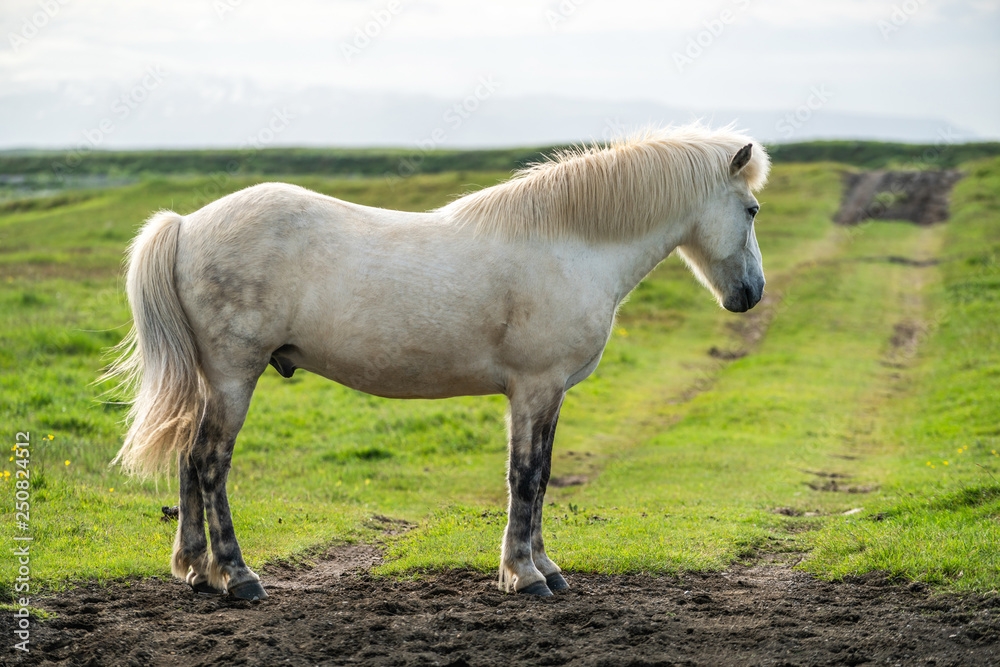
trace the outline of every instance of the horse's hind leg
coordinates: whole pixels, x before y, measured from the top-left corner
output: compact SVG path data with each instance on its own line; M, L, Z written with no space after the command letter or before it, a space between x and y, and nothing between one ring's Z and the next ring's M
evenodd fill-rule
M208 523L211 549L205 573L207 585L215 589L228 590L231 595L246 599L265 599L267 595L259 582L259 577L245 564L234 530L226 489L226 484L236 437L244 421L258 374L236 381L212 382L211 394L197 439L191 453L191 459L196 469Z
M563 396L561 388L555 390L519 388L510 395L510 439L509 464L508 470L509 500L508 522L503 539L500 570L500 587L508 591L512 583L516 591L545 596L552 594L546 582L546 574L539 569L533 555L533 528L535 507L539 501L539 489L544 496L544 487L540 485L544 476L547 482L546 468L551 451L551 438ZM540 560L543 565L547 562L553 566L542 551Z
M171 564L174 575L187 581L195 591L204 594L222 594L223 590L211 587L207 582L208 559L203 500L197 471L188 456L181 456L179 462L179 474L180 484L178 525Z
M546 584L551 591L557 591L567 589L569 585L561 574L561 569L546 555L542 533L542 519L544 499L551 470L551 458L555 433L559 412L558 407L548 426L544 428L541 435L542 457L541 463L542 467L540 480L533 507L532 520L532 559L537 569L545 576Z

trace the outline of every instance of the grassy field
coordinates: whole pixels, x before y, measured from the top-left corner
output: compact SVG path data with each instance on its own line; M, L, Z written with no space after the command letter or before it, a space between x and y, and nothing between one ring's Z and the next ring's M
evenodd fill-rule
M101 150L26 150L0 151L0 212L31 205L24 195L49 191L54 188L107 186L132 180L159 176L208 175L214 180L225 182L235 176L283 174L381 178L393 184L415 174L437 174L456 171L508 171L542 159L554 149L520 148L465 150L428 150L417 148L304 148L278 147L263 149L154 150L105 151ZM944 136L935 144L909 144L866 141L815 141L773 144L768 148L775 163L840 162L870 169L907 167L916 168L951 168L972 160L1000 156L1000 142L953 143Z
M549 552L565 569L639 572L714 569L764 553L778 553L823 577L879 570L956 589L997 590L1000 577L1000 159L964 164L968 175L955 189L952 221L932 228L884 221L844 230L830 224L840 196L842 164L778 164L763 195L758 234L769 278L767 300L746 316L722 312L674 257L665 262L629 297L599 371L568 394L557 436L553 475L587 482L550 490L547 520ZM125 335L128 317L119 279L122 250L146 215L162 207L186 213L259 177L149 179L121 187L65 193L0 211L0 409L11 449L17 431L30 431L32 581L55 588L67 580L167 574L174 525L159 520L161 506L176 504L176 480L137 484L107 466L120 444L122 407L98 401L102 351ZM229 488L237 532L251 567L335 540L386 540L390 557L381 570L390 574L456 564L491 570L497 565L505 499L504 400L498 396L421 402L377 399L303 373L288 381L270 370L262 378L237 447ZM419 174L405 179L282 177L346 200L419 211L505 177L504 171ZM0 490L4 525L14 532L16 459L10 459ZM417 527L401 536L386 537L379 516L410 521ZM0 584L9 597L15 570L3 569Z

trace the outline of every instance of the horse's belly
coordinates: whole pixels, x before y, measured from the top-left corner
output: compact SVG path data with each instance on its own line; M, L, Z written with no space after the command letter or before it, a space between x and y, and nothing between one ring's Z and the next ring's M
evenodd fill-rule
M502 383L491 372L488 364L481 360L465 359L463 355L427 354L404 349L399 345L373 350L340 350L323 354L303 354L293 360L295 367L312 372L359 391L388 398L443 398L467 395L481 395L503 393Z

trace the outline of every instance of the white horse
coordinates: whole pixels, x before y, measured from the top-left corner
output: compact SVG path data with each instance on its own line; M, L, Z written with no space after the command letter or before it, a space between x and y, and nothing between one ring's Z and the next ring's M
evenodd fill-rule
M291 185L266 183L233 193L185 217L165 210L152 216L128 249L127 291L135 323L108 375L122 380L135 391L123 446L115 459L129 473L148 475L179 461L180 511L171 570L198 591L258 600L267 597L257 575L245 564L234 531L225 488L232 453L257 381L270 362L285 378L300 368L364 392L391 398L442 398L463 395L505 394L509 401L509 512L500 555L500 586L543 597L568 586L558 566L546 555L542 534L542 512L556 424L566 391L595 371L610 335L618 306L643 277L675 249L725 309L742 313L760 301L765 283L753 222L759 206L752 192L764 185L770 164L763 148L738 133L695 126L651 132L607 145L571 151L520 172L507 182L464 196L439 209L419 214L355 205ZM203 530L206 514L211 552Z

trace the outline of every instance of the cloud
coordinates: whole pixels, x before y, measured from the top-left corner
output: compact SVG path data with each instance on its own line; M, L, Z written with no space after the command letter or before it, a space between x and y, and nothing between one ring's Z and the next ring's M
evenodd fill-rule
M906 0L827 0L805 3L788 0L721 0L705 3L623 0L613 3L585 0L470 2L466 0L359 0L332 2L317 0L179 0L169 3L132 3L121 0L7 0L0 21L0 87L10 90L52 90L61 85L129 87L152 64L170 72L172 82L195 82L206 76L292 93L313 85L378 92L402 92L447 98L459 95L479 76L492 75L505 82L500 97L544 93L611 101L647 99L678 107L771 109L795 107L812 85L824 84L836 91L830 107L842 111L903 115L928 114L949 118L989 136L1000 136L1000 89L993 82L1000 80L1000 13L997 2ZM37 18L43 7L57 7L15 50L9 42ZM689 66L678 69L675 54L684 54L694 40L701 50ZM880 21L894 28L887 36Z

